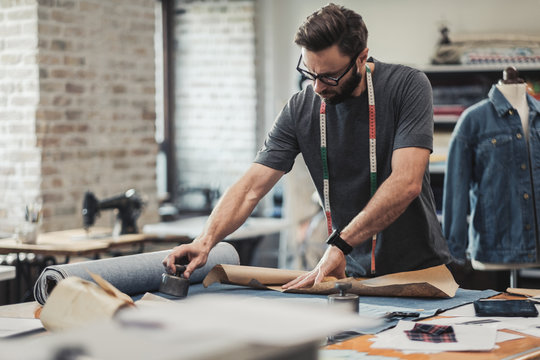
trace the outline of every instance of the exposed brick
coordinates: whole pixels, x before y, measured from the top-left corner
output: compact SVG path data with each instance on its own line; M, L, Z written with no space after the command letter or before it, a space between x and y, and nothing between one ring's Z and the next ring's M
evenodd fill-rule
M69 42L68 42L64 40L52 40L51 43L50 49L54 51L64 51L71 47Z
M43 202L46 203L52 203L59 202L63 201L64 197L64 195L60 193L45 193L45 191L42 195Z
M13 106L30 106L35 105L36 101L37 103L35 96L31 95L33 96L12 96L11 99L10 104Z
M59 55L39 54L36 56L37 64L44 65L57 65L62 63L61 57Z
M58 25L54 24L49 24L40 22L38 25L38 34L42 35L43 36L60 36L62 32L62 27Z
M44 148L53 147L58 147L60 144L60 138L41 138L43 139L38 139L37 146L40 147Z
M155 121L156 117L156 113L157 112L146 109L143 109L142 115L142 119L146 120Z
M57 82L53 82L41 81L40 84L40 91L44 93L52 93L63 92L66 86L62 83Z
M38 4L42 7L54 7L56 4L56 0L37 0Z
M67 83L65 87L67 93L71 93L80 94L84 93L85 89L84 85L75 84L71 83Z
M56 1L55 5L60 8L64 8L67 9L72 10L75 8L76 4L77 3L73 0L56 0Z
M70 66L80 66L85 65L86 61L86 60L84 57L80 56L71 56L67 55L65 56L64 57L64 64Z
M154 1L122 0L109 1L71 0L12 0L27 3L25 11L31 8L34 20L17 20L16 24L0 21L0 119L14 122L8 126L0 121L0 158L9 160L8 166L1 165L0 174L12 172L17 176L27 176L25 181L6 181L0 175L0 197L8 188L11 194L29 190L44 195L44 230L61 229L81 223L79 209L85 189L91 188L104 195L114 195L132 186L149 190L150 197L155 190L155 157L158 150L154 140L154 40ZM7 211L0 219L0 224L10 221L13 212ZM4 145L17 149L23 147L24 151L5 153ZM146 217L156 219L155 203ZM7 12L0 6L0 19L7 19ZM9 102L18 104L17 111L7 107ZM7 57L12 54L25 54L22 58ZM130 34L129 28L138 30ZM8 83L5 79L17 79ZM1 96L3 91L10 96Z
M39 78L41 79L45 79L49 76L49 72L48 69L41 67L39 69Z
M80 1L79 4L80 10L84 12L86 11L91 12L98 10L100 7L98 3L87 1Z
M36 17L36 9L34 8L20 8L20 10L10 11L12 12L7 12L7 20L9 21L28 20L32 19Z
M51 69L50 72L50 76L53 78L67 78L72 76L72 73L66 69L62 68L58 68L54 69ZM44 71L46 70L44 69L43 69Z
M74 38L81 38L87 35L87 31L84 27L80 26L66 26L64 29L64 35L69 38L73 37Z
M42 172L42 176L47 176L59 174L59 170L57 167L47 166L42 166L41 171Z
M22 28L21 24L0 23L0 36L4 38L12 37L16 37L20 36L22 32Z
M116 84L118 85L113 85L112 89L113 93L117 94L121 94L126 93L127 89L125 85L120 85Z
M2 54L0 57L0 63L4 65L14 65L20 63L22 59L22 55L20 54Z
M82 210L82 203L81 201L80 208L76 206L72 205L57 206L54 210L54 216L56 217L65 216L69 219L71 219L75 216L80 217L80 218L82 222L81 208ZM78 225L81 226L82 224Z
M70 146L84 146L88 144L88 142L85 138L79 137L72 137L74 138L70 138L65 141L65 145Z
M50 13L50 19L59 23L73 23L77 22L78 18L74 13L68 12L64 10L59 10L55 8L53 8Z
M63 116L62 112L53 110L40 109L36 111L36 119L39 120L53 121L62 119L64 117Z
M31 49L35 48L37 44L37 40L35 38L26 36L28 37L12 38L6 38L4 41L4 49L9 50L20 51L24 49Z
M78 120L82 119L83 112L79 110L68 110L64 113L66 114L66 119L72 121Z
M75 128L76 127L70 124L58 124L56 125L51 126L51 133L56 134L68 134L74 132Z

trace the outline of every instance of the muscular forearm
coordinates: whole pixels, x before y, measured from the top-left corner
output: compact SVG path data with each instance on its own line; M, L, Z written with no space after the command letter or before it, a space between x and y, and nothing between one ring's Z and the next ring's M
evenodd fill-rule
M388 227L391 224L403 213L409 205L420 193L422 186L422 181L429 157L429 151L425 149L409 148L410 149L395 150L393 158L393 172L381 185L367 205L341 232L341 237L353 247L369 239L374 235Z
M341 237L353 247L369 239L375 234L383 230L395 221L406 209L411 202L418 194L414 186L404 184L400 179L395 180L390 178L383 183L370 201L366 206L341 232Z

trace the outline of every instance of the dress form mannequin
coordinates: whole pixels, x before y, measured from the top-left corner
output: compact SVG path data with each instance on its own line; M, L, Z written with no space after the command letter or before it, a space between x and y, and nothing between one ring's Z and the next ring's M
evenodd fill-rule
M518 77L517 69L510 67L503 72L503 79L499 81L496 87L505 97L513 107L517 110L521 120L524 133L527 139L529 135L529 123L528 125L529 108L526 97L527 89L526 83Z
M529 107L527 101L527 92L526 83L518 77L518 73L516 69L512 67L508 67L503 73L503 80L500 80L496 86L498 90L502 93L515 110L517 110L520 117L525 137L528 141L529 135ZM538 267L540 264L536 263L518 264L520 263L507 263L503 264L485 263L472 259L471 262L472 267L477 270L511 270L510 279L510 287L516 287L517 283L517 270L521 268L530 267Z

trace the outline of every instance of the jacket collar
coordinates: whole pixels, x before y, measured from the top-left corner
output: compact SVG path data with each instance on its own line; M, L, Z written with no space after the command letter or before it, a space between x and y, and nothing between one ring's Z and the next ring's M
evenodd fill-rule
M500 117L508 113L509 110L513 108L512 106L504 96L497 88L495 85L492 85L491 89L488 94L490 102L492 103ZM540 102L535 99L529 94L527 94L527 100L529 108L529 112L536 112L538 115L540 112Z

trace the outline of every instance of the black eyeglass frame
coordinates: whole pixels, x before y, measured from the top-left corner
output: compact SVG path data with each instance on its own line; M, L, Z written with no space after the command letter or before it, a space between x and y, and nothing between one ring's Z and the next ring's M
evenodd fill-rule
M338 86L340 80L353 68L360 53L359 53L353 57L350 63L346 69L342 74L337 77L333 77L324 75L320 75L314 74L300 67L302 59L302 53L300 56L296 69L302 76L310 80L314 81L318 79L322 82L328 85L333 86Z

